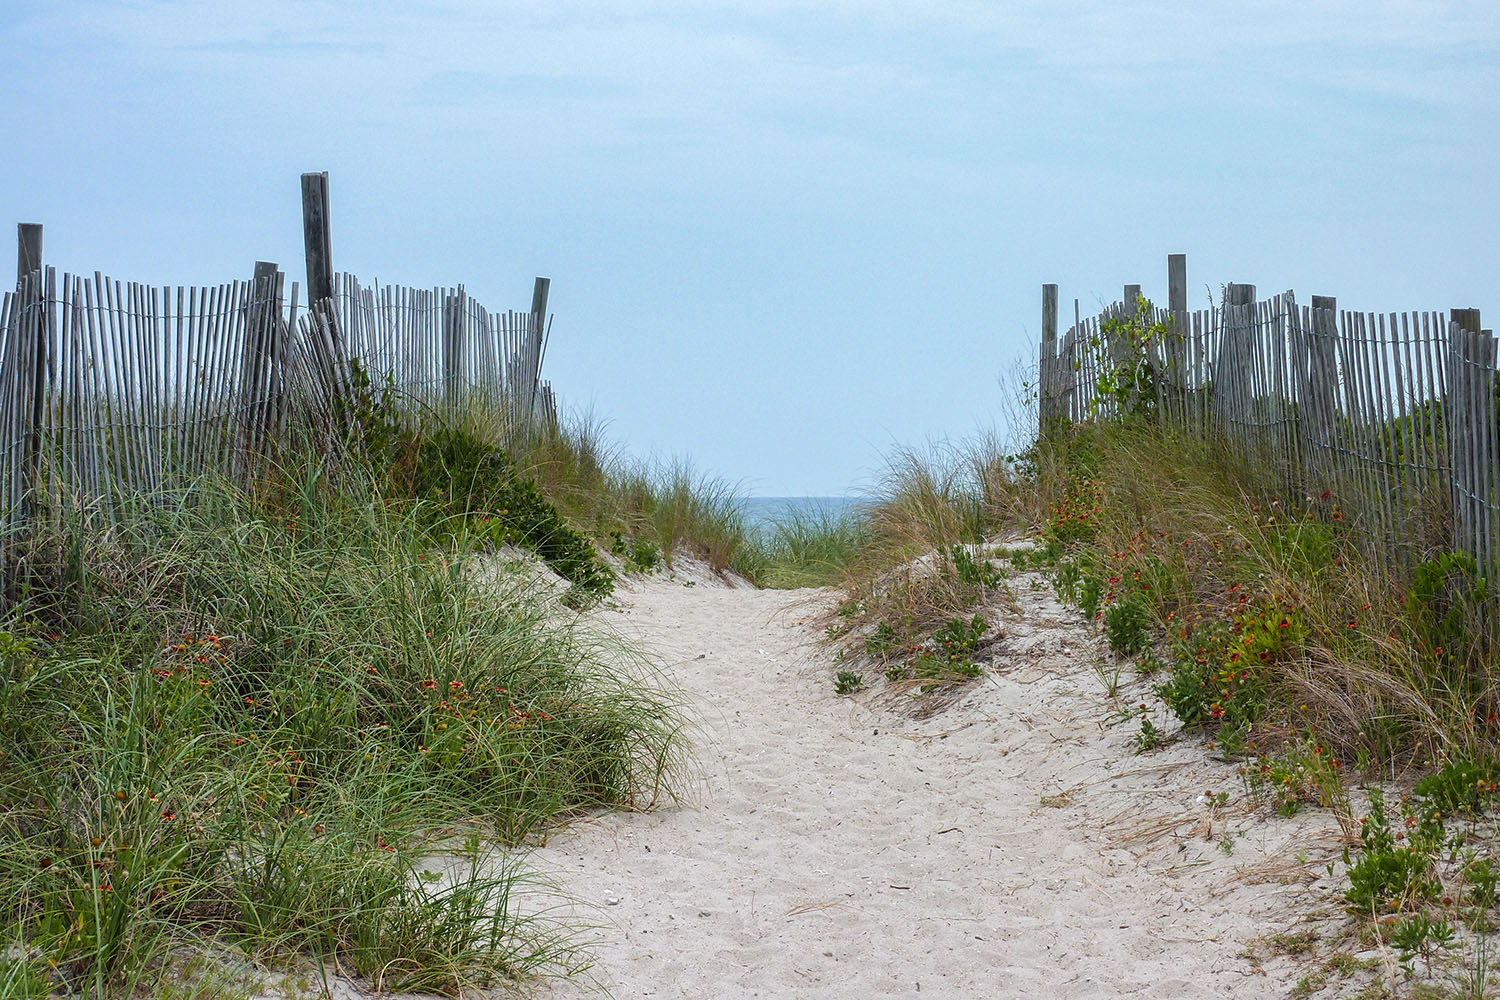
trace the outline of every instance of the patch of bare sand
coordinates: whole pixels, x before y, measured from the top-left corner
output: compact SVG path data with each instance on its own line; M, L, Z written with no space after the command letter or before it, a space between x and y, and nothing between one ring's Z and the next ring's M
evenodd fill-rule
M1013 578L1012 604L985 612L1005 632L990 670L943 709L919 720L873 693L854 700L834 695L829 663L804 620L827 594L748 590L648 579L619 594L625 626L659 656L698 714L703 790L696 802L640 814L604 814L576 823L529 859L578 901L568 918L591 923L596 983L562 983L555 997L587 996L601 985L617 997L868 997L924 993L942 997L1285 997L1299 970L1286 958L1254 958L1256 937L1294 929L1328 894L1314 885L1339 842L1324 810L1291 819L1253 816L1233 765L1207 760L1199 744L1185 739L1147 756L1133 755L1134 717L1106 726L1111 714L1142 700L1140 681L1111 701L1095 668L1104 654L1075 613L1059 605L1037 576Z

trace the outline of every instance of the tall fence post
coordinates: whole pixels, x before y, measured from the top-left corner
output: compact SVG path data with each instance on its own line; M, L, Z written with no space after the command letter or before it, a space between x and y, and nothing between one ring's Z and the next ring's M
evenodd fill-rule
M42 267L43 225L36 223L19 223L17 227L18 233L18 260L17 277L18 285L28 275Z
M15 328L26 346L31 367L30 406L27 417L25 460L22 470L21 495L33 499L24 506L31 507L39 484L42 429L47 373L50 307L46 294L46 277L43 271L43 225L38 223L19 223L17 227L17 287L16 310L20 321Z
M1337 427L1337 387L1338 373L1335 355L1335 340L1337 332L1337 301L1335 296L1314 295L1311 299L1308 328L1304 329L1299 317L1293 316L1294 329L1301 333L1305 378L1301 388L1301 406L1298 417L1304 484L1319 493L1329 490L1337 490L1343 503L1343 484L1337 481L1339 466L1335 446Z
M540 391L540 377L545 341L548 302L550 290L550 277L536 276L534 286L531 312L532 334L528 354L530 373L525 418L527 435L531 435L537 416L537 403Z
M302 173L301 180L308 300L310 306L317 308L333 296L333 271L331 253L331 233L329 207L329 174L325 172Z
M244 414L241 473L249 483L256 457L265 451L279 400L278 386L281 374L277 369L277 327L279 323L283 276L275 262L258 261L255 265L248 305L240 384L241 406Z
M1487 385L1492 388L1492 380L1482 378L1482 368L1487 345L1482 342L1480 313L1477 308L1450 309L1447 393L1444 408L1446 417L1456 548L1472 556L1485 572L1487 560L1488 510L1492 498L1484 495L1486 457L1481 449L1485 421L1493 413L1493 399L1485 399Z
M1249 377L1253 359L1254 306L1256 290L1254 285L1231 283L1225 288L1223 311L1223 337L1213 379L1213 413L1220 432L1227 438L1231 438L1243 453L1249 450L1249 429L1246 423L1250 401Z
M1167 285L1168 289L1167 310L1167 331L1164 353L1166 369L1159 392L1166 403L1166 416L1186 424L1187 404L1186 361L1187 305L1186 255L1181 253L1167 255Z
M445 295L443 302L443 379L445 403L452 412L457 407L463 388L463 377L465 369L464 351L466 338L465 318L467 297L463 286L459 286L456 293Z
M1057 407L1055 397L1058 391L1056 341L1057 337L1058 287L1054 282L1042 285L1042 304L1041 337L1038 373L1038 434L1046 434L1049 425L1055 421Z

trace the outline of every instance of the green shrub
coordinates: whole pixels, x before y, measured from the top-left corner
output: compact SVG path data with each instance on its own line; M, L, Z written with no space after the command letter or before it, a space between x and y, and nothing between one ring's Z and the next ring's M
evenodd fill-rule
M612 536L611 553L624 560L627 571L650 573L663 564L663 554L659 545L649 539L635 536L627 538L619 532L613 532Z
M1150 614L1145 601L1137 595L1131 594L1109 606L1104 613L1105 631L1110 648L1119 656L1133 656L1146 650L1149 645Z
M1418 781L1414 788L1415 793L1430 803L1432 807L1444 816L1477 815L1483 812L1493 803L1500 788L1500 768L1492 763L1478 763L1468 757L1460 755L1445 761L1440 770Z
M864 685L862 676L855 671L837 671L835 679L835 693L841 696L851 695L861 690Z
M1420 832L1399 846L1387 819L1383 794L1376 788L1370 790L1370 811L1362 822L1360 858L1352 863L1349 848L1344 851L1350 885L1344 896L1355 912L1366 916L1379 914L1436 898L1441 887L1431 872L1435 842L1442 839L1441 822L1430 818L1415 828Z
M1479 574L1477 563L1466 553L1450 552L1417 566L1405 609L1425 652L1440 665L1455 664L1462 668L1473 654L1482 653L1477 640L1485 633L1479 625L1488 590L1487 581Z
M434 527L451 534L460 527L497 545L514 543L533 550L559 575L575 585L588 601L605 597L613 590L613 576L598 558L590 540L567 524L556 507L544 497L535 481L522 474L508 455L467 432L442 426L428 434L416 437L409 445L413 455L407 472L409 495L425 503L433 515Z
M950 547L948 553L960 582L969 586L981 588L995 588L1003 582L1002 574L986 559L976 560L966 546L956 545Z

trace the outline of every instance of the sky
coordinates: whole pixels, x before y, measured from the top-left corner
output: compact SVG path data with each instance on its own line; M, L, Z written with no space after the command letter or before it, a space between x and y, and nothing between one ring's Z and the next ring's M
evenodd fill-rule
M1164 300L1168 253L1186 252L1192 307L1205 307L1227 281L1338 298L1340 307L1373 311L1480 307L1489 328L1500 315L1500 16L1494 0L1228 0L1190 4L1128 0L858 0L427 2L6 0L0 42L0 222L43 222L47 264L155 284L206 284L248 278L257 259L303 277L299 173L329 171L334 266L367 280L429 287L461 283L490 310L528 309L534 276L551 277L552 334L546 371L567 409L606 423L608 436L635 456L687 460L755 495L835 495L868 489L891 450L995 430L1019 435L1019 367L1035 360L1042 283L1058 283L1063 314L1096 312L1130 282Z

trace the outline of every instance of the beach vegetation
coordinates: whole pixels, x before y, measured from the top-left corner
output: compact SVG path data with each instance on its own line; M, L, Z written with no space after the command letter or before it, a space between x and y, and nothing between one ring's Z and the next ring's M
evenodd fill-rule
M319 956L384 988L457 994L579 968L571 931L519 910L516 898L531 880L511 850L544 837L568 816L596 807L644 807L675 792L687 752L675 696L636 651L550 601L544 589L496 579L487 550L505 540L534 546L576 587L587 586L596 565L514 460L462 429L439 429L387 445L400 461L383 466L326 467L315 457L298 455L248 493L219 480L199 481L162 504L128 504L107 524L96 510L27 546L28 588L0 625L0 995L155 995L186 949L231 954L253 967Z

